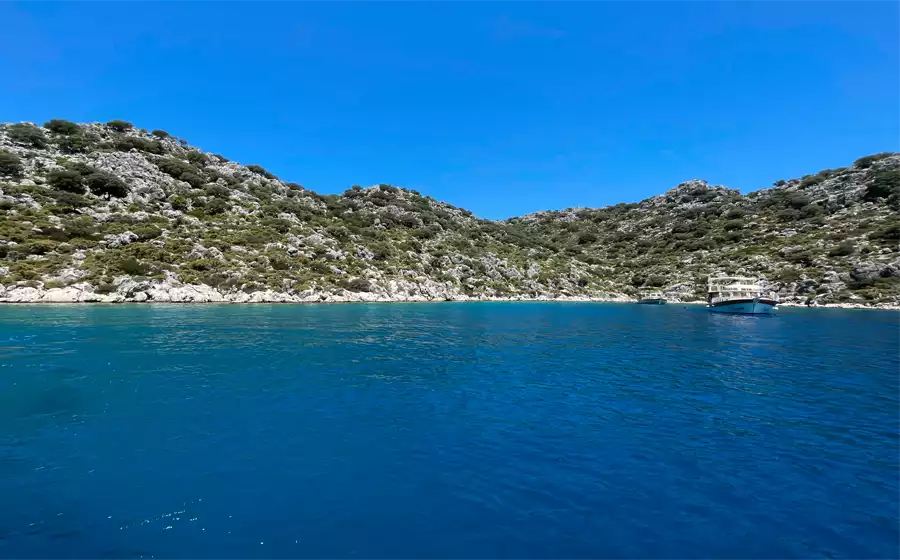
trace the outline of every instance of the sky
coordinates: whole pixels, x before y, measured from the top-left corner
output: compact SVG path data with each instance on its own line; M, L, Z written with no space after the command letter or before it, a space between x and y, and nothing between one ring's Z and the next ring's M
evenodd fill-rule
M0 3L0 122L42 122L55 117L80 122L125 119L140 127L165 130L201 148L246 164L257 163L284 179L324 193L339 193L353 185L388 183L414 189L495 220L540 210L638 201L694 178L750 192L770 186L774 181L847 165L864 154L900 150L900 5L896 2L804 2L521 2L330 2Z

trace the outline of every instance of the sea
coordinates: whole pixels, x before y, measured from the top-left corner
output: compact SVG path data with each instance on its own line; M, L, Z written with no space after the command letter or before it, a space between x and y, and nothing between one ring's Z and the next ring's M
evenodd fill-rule
M710 314L703 306L590 303L322 304L318 305L0 305L0 558L900 558L900 357L900 312L783 308L776 317Z

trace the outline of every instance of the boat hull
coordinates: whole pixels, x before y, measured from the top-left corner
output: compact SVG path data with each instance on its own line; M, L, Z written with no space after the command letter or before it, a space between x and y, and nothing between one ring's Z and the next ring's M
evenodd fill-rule
M661 298L652 298L650 299L643 299L638 301L637 304L652 305L662 305L666 304L666 300Z
M725 301L711 304L709 307L711 312L721 313L766 315L773 314L777 309L777 301L763 298L756 299L746 299Z

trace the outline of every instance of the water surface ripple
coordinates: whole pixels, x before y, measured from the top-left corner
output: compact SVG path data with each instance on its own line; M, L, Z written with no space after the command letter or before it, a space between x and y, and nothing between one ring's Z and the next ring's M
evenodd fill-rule
M0 557L513 558L898 558L899 525L898 313L786 309L776 318L713 315L698 307L600 304L439 304L307 306L2 306L0 314Z

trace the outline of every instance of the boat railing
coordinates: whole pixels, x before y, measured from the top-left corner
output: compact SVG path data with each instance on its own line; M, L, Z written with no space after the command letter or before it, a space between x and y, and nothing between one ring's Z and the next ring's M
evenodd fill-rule
M711 301L715 303L725 301L740 299L752 299L763 298L777 300L776 296L774 293L762 290L749 290L745 291L741 290L734 290L730 291L711 292L711 294L716 294L711 297Z
M758 285L754 284L726 284L724 285L711 285L709 291L713 292L720 291L761 291L762 287Z
M756 278L742 277L726 277L710 277L708 283L708 290L710 293L715 292L734 292L739 291L760 292L764 290Z
M707 278L711 281L729 281L727 282L735 281L753 283L758 281L758 279L753 277L735 276L714 276Z

